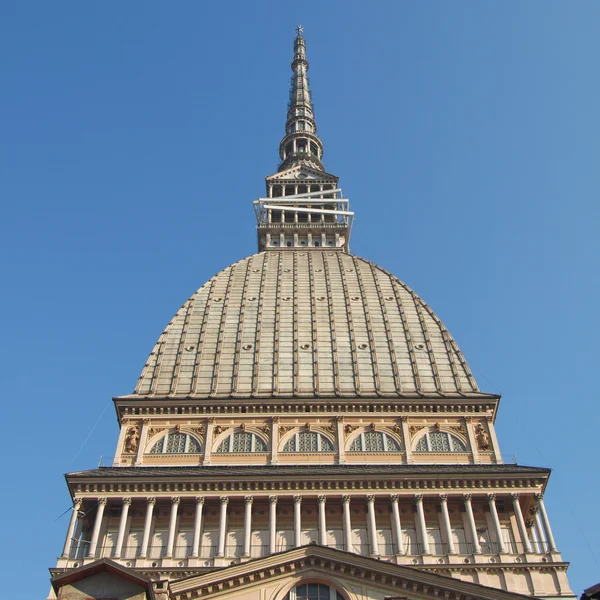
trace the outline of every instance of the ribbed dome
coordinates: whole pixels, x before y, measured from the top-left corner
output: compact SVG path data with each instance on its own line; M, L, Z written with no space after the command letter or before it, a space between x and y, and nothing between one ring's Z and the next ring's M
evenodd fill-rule
M249 397L365 396L466 395L478 392L478 387L460 350L438 317L410 288L381 268L361 258L338 251L295 251L284 250L259 253L229 266L203 285L180 309L159 338L140 377L135 394L147 396Z

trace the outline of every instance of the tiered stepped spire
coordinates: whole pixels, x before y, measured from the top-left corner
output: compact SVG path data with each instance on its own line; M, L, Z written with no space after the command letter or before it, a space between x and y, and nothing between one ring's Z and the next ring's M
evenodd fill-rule
M294 54L291 65L293 73L290 90L290 98L286 122L286 133L281 141L279 149L281 161L277 173L266 178L267 197L255 200L254 205L258 227L258 251L288 249L328 249L348 252L353 213L349 209L349 201L342 196L337 176L327 173L322 163L323 145L318 135L311 98L307 73L306 45L302 27L298 26L294 46Z

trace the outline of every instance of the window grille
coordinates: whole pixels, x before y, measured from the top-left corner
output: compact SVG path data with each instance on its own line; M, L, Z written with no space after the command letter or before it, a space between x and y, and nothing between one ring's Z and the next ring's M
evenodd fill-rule
M267 443L260 437L254 433L242 432L235 432L223 440L217 449L215 453L242 453L263 452L267 452Z
M435 431L426 433L418 442L415 448L415 452L466 452L467 449L463 442L453 435L446 432Z
M201 446L197 439L188 434L182 433L168 433L156 442L151 449L150 453L154 454L169 453L167 454L200 453L201 451Z
M298 432L289 439L284 446L282 452L334 452L334 445L327 437L317 432Z

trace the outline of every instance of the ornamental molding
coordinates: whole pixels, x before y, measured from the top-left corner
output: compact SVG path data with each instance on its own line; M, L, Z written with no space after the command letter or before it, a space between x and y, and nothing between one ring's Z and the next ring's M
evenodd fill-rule
M239 597L249 595L259 587L263 587L269 582L276 587L280 579L301 579L306 570L329 579L336 574L359 584L376 585L404 597L408 595L432 600L442 598L449 600L493 600L513 594L448 577L440 580L439 575L448 575L448 569L465 571L471 573L482 569L476 565L463 566L450 564L430 565L423 569L379 561L358 555L340 557L339 553L331 549L315 546L307 546L200 574L195 571L160 569L161 580L171 574L169 585L170 597L174 600L194 600L230 592ZM562 563L550 565L546 563L501 564L486 565L484 570L496 573L515 571L520 573L535 572L551 569L557 572L565 572L567 566ZM156 576L156 570L139 569L141 573Z
M96 481L80 482L68 480L70 490L73 496L95 499L106 494L111 494L111 497L120 498L124 495L139 495L145 499L147 495L156 496L158 492L166 494L187 492L192 495L200 493L210 493L217 496L224 491L236 493L241 496L249 492L265 497L273 490L288 496L298 491L306 495L315 495L322 491L329 491L334 494L342 490L347 490L360 498L372 490L382 494L398 491L409 495L419 490L429 495L432 489L437 489L438 494L446 490L448 494L457 499L466 490L484 498L491 490L508 498L518 493L522 496L532 495L547 479L543 476L524 478L517 478L499 474L496 480L490 480L489 476L474 478L470 476L439 479L434 477L417 480L406 480L393 475L375 480L318 481L314 479L302 480L293 476L276 481L266 482L256 478L238 481L225 481L217 479L210 481L188 481L184 483L157 480L141 482L120 481L116 482Z
M417 433L422 430L426 427L422 425L418 426L414 425L410 425L408 429L409 429L409 432L411 439L414 438Z

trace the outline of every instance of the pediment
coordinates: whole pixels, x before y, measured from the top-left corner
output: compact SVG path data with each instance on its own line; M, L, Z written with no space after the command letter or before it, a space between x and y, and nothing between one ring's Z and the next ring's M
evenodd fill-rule
M337 183L338 177L311 167L306 164L299 164L282 171L269 176L265 179L268 181L293 180L295 181L300 179L309 180L316 180L325 181L333 183Z
M351 598L409 597L413 600L432 600L442 598L449 600L522 600L528 597L513 593L410 567L312 544L192 577L172 582L170 586L170 598L178 600L213 597L237 599L255 599L280 600L292 586L304 581L319 581L338 589Z

